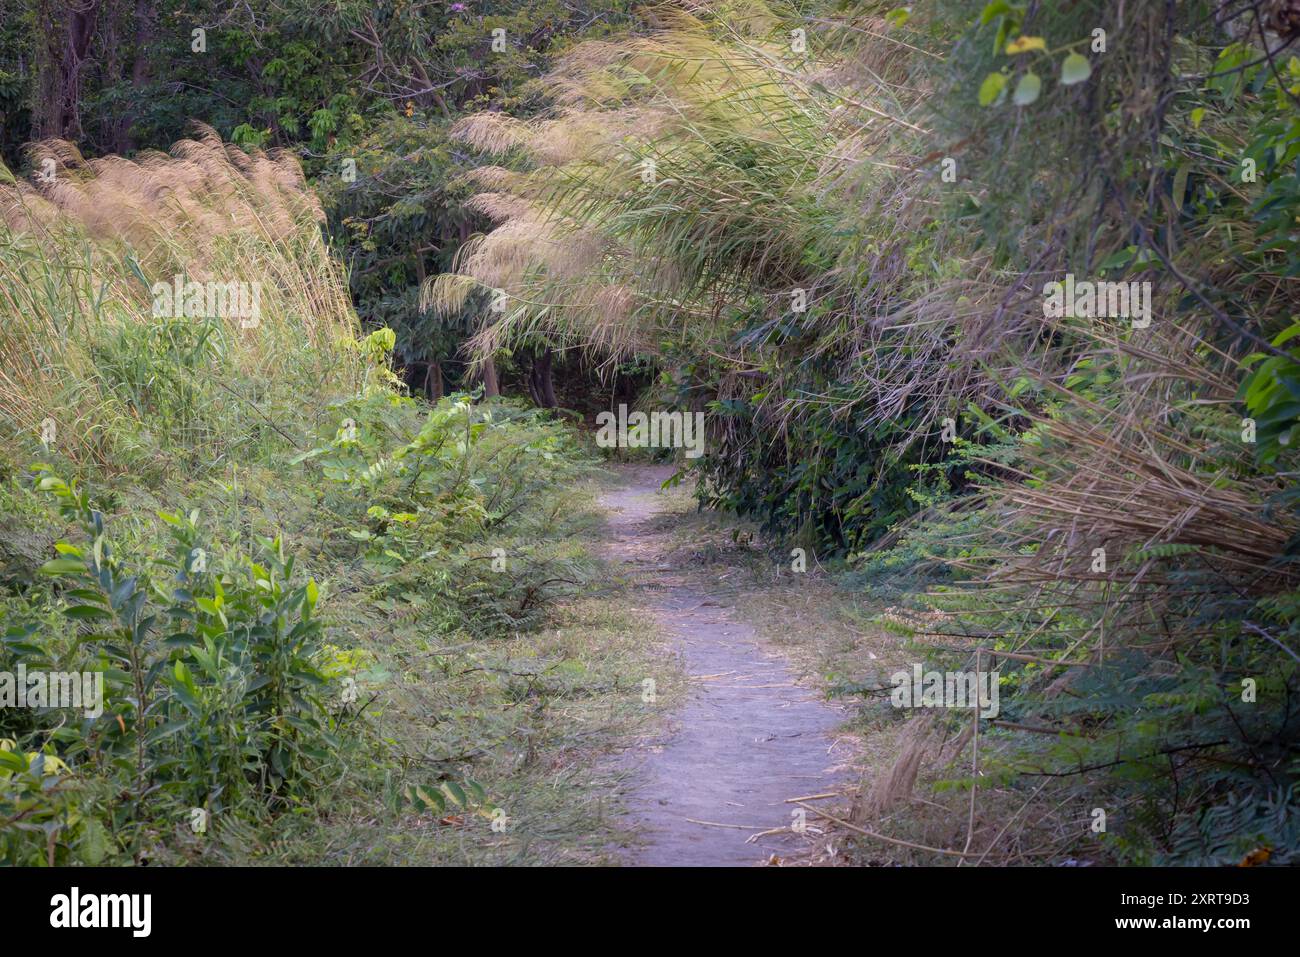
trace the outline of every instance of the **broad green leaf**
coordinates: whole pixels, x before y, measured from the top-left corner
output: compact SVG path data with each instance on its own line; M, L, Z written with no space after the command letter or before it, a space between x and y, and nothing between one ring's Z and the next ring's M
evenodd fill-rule
M1300 334L1300 323L1296 323L1284 330L1275 337L1272 344L1275 346L1280 346L1294 338Z
M1064 60L1061 67L1060 82L1064 87L1086 81L1091 76L1091 66L1089 60L1083 55L1076 53L1071 53Z
M441 784L440 788L444 794L456 803L459 807L466 808L468 804L464 791L459 785L454 782L449 781Z
M1186 190L1186 186L1190 171L1190 165L1185 163L1179 167L1175 175L1172 186L1172 198L1176 209L1181 210L1183 203Z
M1030 71L1023 74L1017 84L1013 97L1013 102L1020 107L1031 104L1038 99L1041 89L1041 80L1035 72Z
M66 558L52 560L41 566L40 573L55 576L80 573L86 570L84 562L76 559Z
M107 834L101 822L96 817L88 817L84 822L82 839L78 849L81 859L86 863L93 866L101 863L107 855Z
M1006 75L999 72L994 72L987 75L980 87L978 97L980 106L989 106L996 100L1003 90L1007 81Z
M63 613L67 616L73 618L86 620L91 619L102 619L111 618L112 614L104 608L90 605L79 605L70 607L64 609Z
M0 747L0 768L7 768L17 771L25 771L27 768L27 763L24 756L20 753L13 752Z
M427 808L439 813L445 810L445 800L442 794L436 791L431 792L423 787L417 785L411 787L408 792L408 796L414 803L423 805Z

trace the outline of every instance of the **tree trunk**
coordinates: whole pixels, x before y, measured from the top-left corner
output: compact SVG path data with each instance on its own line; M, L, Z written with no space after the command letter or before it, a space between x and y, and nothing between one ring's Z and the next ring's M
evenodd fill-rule
M136 105L142 100L144 87L150 82L150 64L151 48L155 37L157 13L155 0L134 0L134 56L132 64L132 85ZM131 152L136 146L131 130L138 117L137 109L134 103L125 113L121 119L119 152Z
M497 372L493 358L489 356L484 362L482 371L482 375L484 387L484 398L493 398L500 395L499 388L499 382Z
M425 392L430 401L436 402L444 396L444 383L438 361L432 361L426 366L425 385Z
M553 360L553 354L550 348L546 347L534 356L530 372L530 391L535 402L540 406L546 408L554 408L558 405L554 390L552 370Z
M39 138L51 137L78 140L82 135L80 112L81 78L103 2L99 0L87 0L75 5L63 3L53 4L46 0L40 7L40 23L47 39L40 83L40 108L34 114L34 133Z

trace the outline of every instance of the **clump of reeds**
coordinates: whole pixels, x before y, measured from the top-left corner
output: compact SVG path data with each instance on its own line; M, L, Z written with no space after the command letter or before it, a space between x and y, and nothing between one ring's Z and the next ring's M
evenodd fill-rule
M45 452L120 472L144 459L166 459L168 446L193 446L190 451L209 460L250 428L270 430L285 410L267 403L274 394L308 401L328 383L349 391L357 385L361 358L341 344L355 337L357 326L342 269L330 256L320 229L321 212L294 159L286 154L242 151L201 127L194 138L177 143L170 153L84 160L70 143L46 142L32 146L33 180L27 183L0 169L0 440L10 463ZM158 315L155 285L173 286L182 283L240 284L248 294L256 286L257 314ZM53 442L41 443L53 421Z

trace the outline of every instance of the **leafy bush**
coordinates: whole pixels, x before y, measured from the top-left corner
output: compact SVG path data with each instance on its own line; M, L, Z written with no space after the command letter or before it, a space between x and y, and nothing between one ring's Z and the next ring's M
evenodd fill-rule
M117 553L102 512L92 506L87 493L38 467L40 490L57 498L62 513L83 531L83 543L59 542L60 556L40 569L59 580L64 617L78 628L73 653L61 667L102 672L105 682L104 712L75 724L64 722L36 729L23 736L37 742L48 739L59 752L46 763L76 780L98 773L112 778L118 797L111 807L94 807L82 800L79 815L101 815L110 848L138 856L144 849L145 829L156 820L187 818L195 807L215 816L256 801L271 810L301 803L323 784L329 767L340 759L336 731L343 712L331 713L326 701L331 692L321 669L321 625L313 615L319 594L315 581L295 582L294 563L278 539L262 541L262 562L238 554L222 556L223 569L207 567L211 543L201 537L196 512L184 517L161 512L172 533L172 549L146 569L132 571ZM30 667L48 665L31 629L11 630L8 648ZM38 839L67 851L55 824ZM23 784L43 770L28 768L10 784ZM74 822L65 812L62 827L72 829ZM20 809L22 796L6 796Z
M385 596L416 596L440 631L464 628L478 634L500 633L531 626L548 603L573 592L593 573L591 565L577 545L556 544L537 523L553 520L533 507L550 489L579 474L580 455L570 432L538 411L503 402L476 406L459 394L447 397L429 410L421 424L415 416L418 407L412 399L375 395L338 404L340 426L331 442L299 455L296 461L313 463L349 502L366 504L351 509L357 521L345 534L369 559L389 572L381 588ZM402 440L405 431L419 424L414 434Z
M343 272L324 246L318 206L291 158L229 147L206 130L163 155L83 161L66 143L40 146L59 164L60 188L49 193L8 179L0 187L0 371L6 397L0 422L0 669L90 670L103 677L107 710L96 716L29 708L0 708L0 860L6 863L199 862L250 858L295 826L384 793L391 815L485 814L493 802L484 787L452 763L431 768L420 743L391 717L437 684L432 674L413 682L408 660L443 638L504 637L538 625L555 599L585 589L593 568L577 536L576 496L558 487L582 472L585 455L569 427L534 410L457 395L434 407L410 397L390 366L397 336L385 327L359 338ZM151 285L178 276L260 282L262 314L248 327L231 317L155 315Z

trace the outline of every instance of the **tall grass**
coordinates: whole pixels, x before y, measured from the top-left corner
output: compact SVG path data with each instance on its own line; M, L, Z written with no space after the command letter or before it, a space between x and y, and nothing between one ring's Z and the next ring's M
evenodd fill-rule
M1009 722L955 738L963 750L982 748L986 776L944 766L952 747L899 756L907 779L955 779L962 797L914 838L987 851L991 860L1045 860L1075 852L1117 860L1236 861L1262 846L1282 860L1296 845L1296 672L1294 446L1258 456L1243 422L1242 388L1258 352L1285 359L1270 340L1295 320L1295 247L1277 210L1294 207L1287 171L1299 148L1288 88L1300 70L1229 43L1249 30L1226 30L1213 5L1003 4L937 0L885 15L890 4L864 3L819 18L771 3L664 4L649 36L578 47L546 82L556 105L551 117L521 122L495 113L463 121L457 133L504 164L480 169L481 207L504 224L466 248L456 274L432 281L429 300L452 310L472 287L504 289L509 305L476 339L483 353L535 335L611 357L646 356L669 372L662 397L710 408L709 450L697 467L707 500L765 518L773 531L853 555L864 576L901 565L937 584L923 591L914 577L903 629L918 653L960 668L997 660L1003 670ZM1070 271L1083 278L1151 282L1155 322L1142 328L1107 319L1064 321L1044 317L1042 287ZM1011 90L1031 68L1047 76L1035 103L978 102L985 77L997 73ZM1085 51L1096 26L1109 36L1085 83L1056 82L1064 50ZM1111 836L1100 842L1077 822L1098 806L1112 810ZM1035 802L1067 810L1006 820L996 812ZM1019 34L1043 40L1042 56L1006 52ZM1295 418L1283 404L1260 427L1282 432ZM792 50L789 31L813 23L807 54ZM1239 176L1243 154L1265 171L1254 189ZM1272 689L1267 700L1242 700L1249 681ZM807 311L792 308L793 290L805 290Z
M0 168L0 404L0 456L12 463L52 454L111 473L165 467L168 455L192 453L211 463L237 445L293 429L260 410L310 402L326 383L361 385L363 358L348 346L358 329L341 268L328 254L320 229L321 211L291 156L246 152L224 143L209 129L200 129L195 139L181 141L169 153L84 160L69 143L42 143L32 149L35 182L20 181ZM153 286L181 282L260 284L260 316L255 327L235 316L155 317ZM55 425L48 452L41 441L50 421Z
M583 591L594 572L580 540L582 497L557 487L581 473L582 454L570 429L535 411L453 395L432 408L408 395L390 368L394 332L381 328L360 339L343 272L325 248L317 202L288 155L242 152L204 129L166 154L84 161L64 143L33 148L34 181L0 185L0 669L102 672L103 713L78 715L56 708L0 708L0 860L10 865L254 859L286 831L312 832L312 860L374 853L372 831L423 830L451 804L486 821L493 798L475 779L482 740L434 759L427 725L431 708L457 716L512 671L483 667L475 645L539 628L555 601ZM195 315L155 314L155 284L171 287L176 277L197 283L261 284L258 315L207 302ZM475 655L472 678L448 691L449 658L415 676L409 664L438 648ZM329 819L364 821L364 844L339 850L324 834ZM482 733L458 718L434 721L444 742ZM490 712L497 723L522 697ZM494 794L511 781L487 778ZM427 833L409 851L425 853Z

